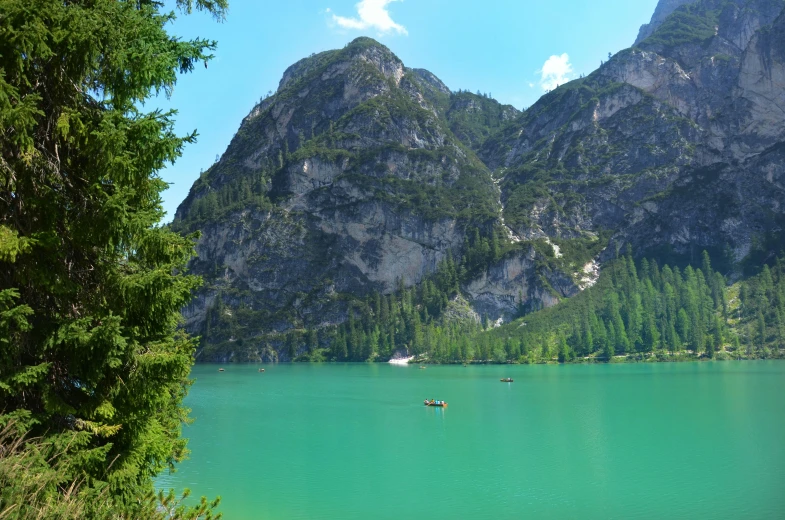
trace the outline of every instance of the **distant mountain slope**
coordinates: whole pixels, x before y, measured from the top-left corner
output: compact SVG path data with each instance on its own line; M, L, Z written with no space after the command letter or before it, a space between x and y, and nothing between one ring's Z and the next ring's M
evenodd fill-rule
M609 229L615 232L614 244L633 243L637 252L691 254L704 248L733 248L732 260L738 261L782 232L785 195L781 147L785 139L785 17L783 0L703 0L679 7L656 27L652 34L630 50L622 51L588 77L567 84L545 96L514 123L487 141L478 154L490 168L501 170L505 221L521 236L575 236L590 230Z

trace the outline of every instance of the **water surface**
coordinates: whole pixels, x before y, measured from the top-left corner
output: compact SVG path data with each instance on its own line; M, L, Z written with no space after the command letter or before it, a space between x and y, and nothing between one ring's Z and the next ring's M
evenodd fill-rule
M183 430L192 453L175 474L159 477L159 487L190 488L194 495L223 496L222 510L226 519L283 519L626 518L785 518L785 362L718 362L712 363L540 366L430 366L426 369L380 365L268 365L264 374L255 366L228 365L222 374L216 365L197 365L192 373L197 380L186 402L197 422ZM446 399L448 409L425 408L424 398ZM500 383L499 378L510 376L515 383Z

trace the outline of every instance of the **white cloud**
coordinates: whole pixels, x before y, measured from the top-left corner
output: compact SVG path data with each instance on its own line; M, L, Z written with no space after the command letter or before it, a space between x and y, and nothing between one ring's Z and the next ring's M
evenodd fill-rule
M403 1L401 0L361 0L356 6L358 17L353 17L349 18L332 14L332 21L339 26L343 28L360 30L371 29L376 29L382 33L396 32L400 34L408 34L405 27L393 21L388 10L387 5L395 1ZM331 9L327 9L327 13L331 13Z
M570 75L573 71L573 67L569 62L569 55L565 53L559 56L554 55L550 56L543 66L541 70L537 71L541 76L540 84L543 90L553 90L558 86L564 84L570 80Z

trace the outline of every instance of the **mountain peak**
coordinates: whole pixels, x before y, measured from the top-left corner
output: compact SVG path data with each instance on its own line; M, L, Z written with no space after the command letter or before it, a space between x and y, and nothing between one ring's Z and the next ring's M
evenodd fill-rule
M667 18L671 14L677 9L682 6L695 2L697 0L660 0L649 23L641 26L639 33L634 45L637 45L650 36Z
M359 37L350 42L342 49L322 52L300 60L288 68L284 73L278 87L278 92L280 92L296 80L306 76L311 72L331 61L340 62L350 62L358 59L371 64L379 70L383 75L395 77L397 83L403 74L403 62L388 48L370 37Z
M438 92L447 95L451 94L451 91L436 75L425 69L420 68L410 69L416 76Z
M347 44L345 48L348 49L354 48L355 49L362 49L375 48L384 50L388 52L392 52L386 46L377 41L372 38L364 36L356 38Z

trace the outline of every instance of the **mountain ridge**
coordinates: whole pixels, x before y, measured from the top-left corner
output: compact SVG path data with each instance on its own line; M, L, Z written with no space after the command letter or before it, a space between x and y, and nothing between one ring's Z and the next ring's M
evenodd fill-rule
M439 79L424 70L407 69L386 47L362 37L341 50L322 53L299 62L285 71L279 91L252 110L220 161L204 173L178 211L173 227L183 232L202 230L193 267L208 283L185 312L187 329L215 341L228 341L236 337L211 338L207 325L215 305L244 308L241 328L248 330L261 323L259 328L276 334L297 326L318 327L344 321L355 301L379 290L384 294L419 283L450 255L464 251L470 228L491 234L500 213L498 190L489 172L471 149L454 136L450 124L479 142L490 132L473 130L499 124L504 117L518 112L483 97L465 93L453 95ZM502 289L503 307L491 306L495 314L514 313L519 303ZM475 286L475 300L492 299L483 288L494 289L506 282L498 278ZM516 265L533 262L541 254L529 247L510 260ZM523 292L537 299L550 298L548 289L538 282ZM488 110L479 127L474 121Z
M481 243L497 248L487 262L459 275L458 293L477 314L495 322L508 321L529 309L551 306L596 281L599 265L630 243L638 254L685 262L706 248L727 268L772 255L783 229L785 126L776 114L783 108L785 2L778 0L703 0L684 2L661 1L644 37L588 76L558 87L523 113L482 95L452 91L428 70L407 68L388 48L368 38L358 38L343 49L321 53L299 61L284 71L277 93L259 103L245 119L224 156L199 179L177 212L173 227L182 232L203 231L192 267L207 283L184 313L188 331L201 335L215 356L255 356L261 343L282 350L280 335L292 330L329 327L345 322L373 293L389 294L422 284L451 258L462 259ZM685 23L696 29L685 34Z

